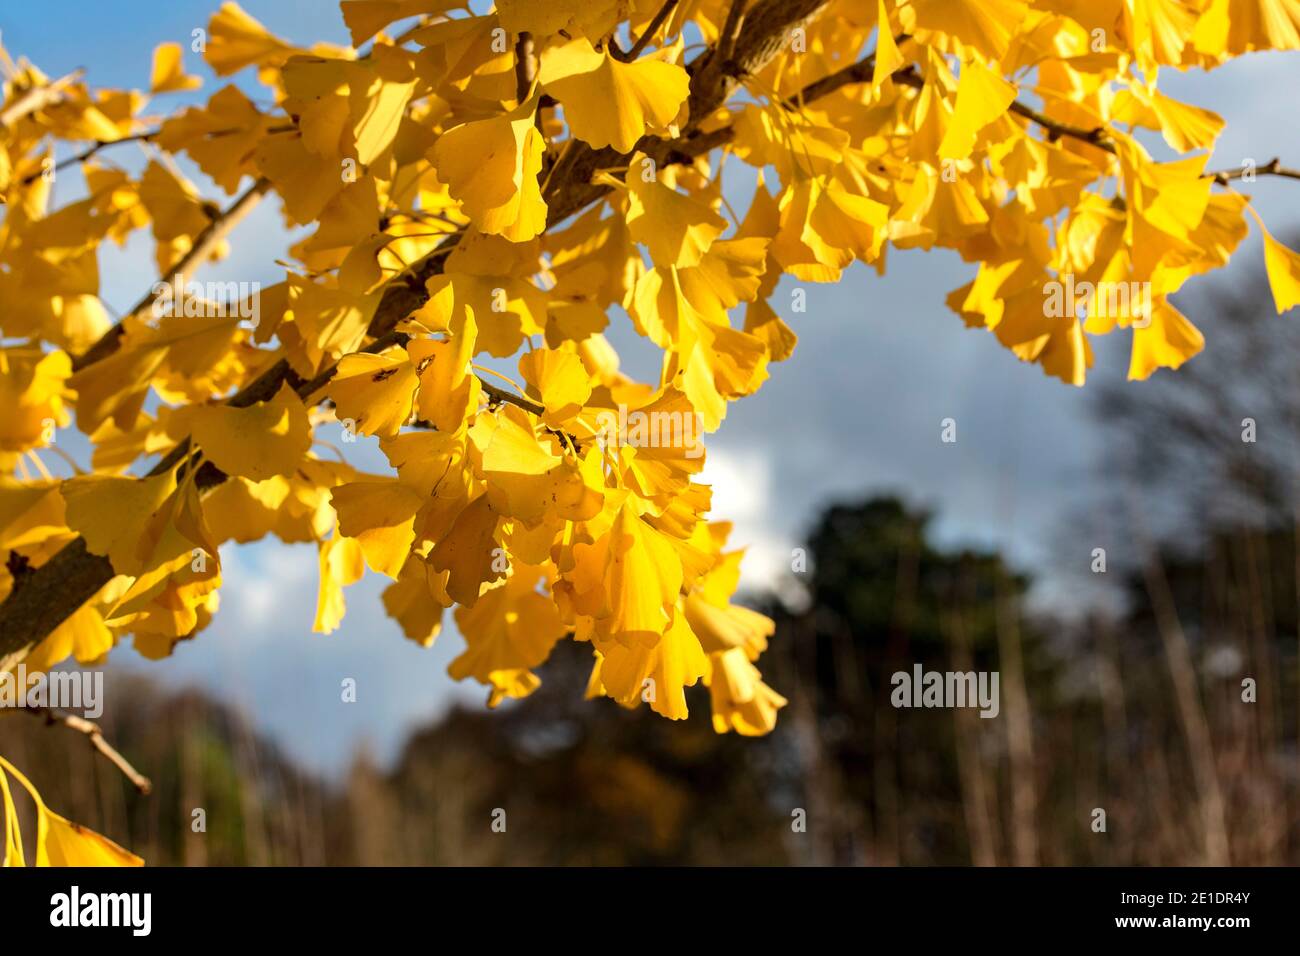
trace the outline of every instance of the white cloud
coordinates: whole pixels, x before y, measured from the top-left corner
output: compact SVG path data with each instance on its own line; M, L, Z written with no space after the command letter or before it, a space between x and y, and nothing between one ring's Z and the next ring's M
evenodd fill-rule
M270 638L273 632L267 623L290 616L309 625L314 615L317 588L315 548L305 545L287 545L273 539L268 539L251 546L231 546L222 548L223 612L236 618L240 631L252 637Z
M737 451L715 448L709 450L705 467L699 480L713 487L711 518L733 522L735 526L727 544L731 548L743 547L747 549L742 564L742 587L751 590L770 590L777 587L789 569L790 553L793 546L783 530L775 526L772 495L772 465L764 450L753 448Z

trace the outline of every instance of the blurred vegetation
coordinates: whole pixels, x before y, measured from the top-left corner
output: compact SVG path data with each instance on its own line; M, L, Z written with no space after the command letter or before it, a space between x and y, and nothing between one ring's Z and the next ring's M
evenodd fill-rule
M713 734L702 687L691 690L692 718L677 724L603 700L582 702L590 649L562 642L533 697L497 712L459 709L412 735L395 766L383 770L360 754L343 786L303 774L232 712L198 695L164 695L142 680L119 685L102 723L108 736L156 785L144 798L77 736L14 715L0 721L0 746L39 782L53 806L138 850L152 863L197 865L382 864L1139 864L1207 862L1215 851L1206 828L1223 827L1233 863L1280 863L1300 861L1294 711L1295 645L1295 542L1290 533L1218 535L1198 559L1166 558L1161 568L1197 669L1197 701L1209 735L1211 784L1201 777L1184 728L1158 619L1140 574L1128 579L1133 606L1121 619L1061 623L1022 614L1025 579L1012 574L996 554L935 548L923 516L888 498L829 508L809 539L808 603L798 612L771 605L778 627L765 676L791 699L774 734L758 740ZM976 710L894 709L888 675L916 664L931 670L1000 670L1001 714L982 720ZM1240 674L1259 683L1259 703L1240 701ZM206 810L206 834L190 828L195 806ZM1094 833L1092 811L1106 809L1107 832ZM492 831L495 810L505 810L506 832Z

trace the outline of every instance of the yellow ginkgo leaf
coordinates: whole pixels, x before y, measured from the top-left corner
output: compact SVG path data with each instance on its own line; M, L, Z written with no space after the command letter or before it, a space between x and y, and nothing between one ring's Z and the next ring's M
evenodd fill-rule
M313 632L329 634L342 623L346 608L343 588L361 579L365 570L365 562L360 543L355 539L336 534L333 538L319 543L319 573L320 579L316 613Z
M190 422L193 437L206 456L225 473L261 481L273 476L291 474L311 446L311 431L306 408L286 382L272 400L245 407L235 407L223 404L196 408Z
M227 0L209 22L205 59L218 75L226 76L250 65L262 65L283 60L293 49L283 41L269 33L259 21L249 15L233 0Z
M385 436L393 436L410 417L418 376L406 353L397 347L381 354L359 353L344 356L326 391L336 406L336 414L352 432Z
M1300 8L1291 0L1210 0L1200 12L1193 36L1196 51L1219 58L1226 54L1235 56L1251 50L1300 50Z
M857 257L869 261L877 256L885 237L889 211L882 203L849 192L833 180L823 184L820 180L806 179L787 189L780 202L780 228L771 245L772 255L783 268L805 281L837 282L843 270Z
M545 142L534 123L537 101L535 97L508 113L454 127L441 136L434 148L433 158L439 179L447 184L452 196L462 202L464 211L484 233L501 235L512 242L521 242L534 238L546 228L547 210L538 182Z
M512 274L510 264L498 261L495 267L498 271L464 271L478 267L453 253L449 258L446 274L434 276L426 283L431 298L412 318L430 331L449 332L465 337L472 348L470 354L478 354L485 351L497 357L509 357L518 350L525 337L543 333L546 327L548 295L531 282ZM491 250L533 248L534 263L536 246L531 243L512 244L502 237L477 234Z
M697 267L680 270L678 274L683 293L702 314L720 322L727 311L742 302L754 300L759 294L767 264L770 239L757 237L745 237L714 242Z
M115 571L122 574L138 575L149 569L148 559L152 550L146 539L157 539L157 532L149 532L149 526L157 520L166 521L169 516L164 513L164 505L171 505L176 485L175 471L141 479L119 476L91 475L74 478L64 482L62 489L69 527L81 534L90 553L107 556ZM176 557L178 552L159 556L164 560Z
M163 122L155 142L169 152L185 151L227 194L234 194L242 178L252 171L250 160L253 149L262 138L268 121L244 93L232 84L224 86L214 94L203 108L192 108Z
M339 162L313 153L300 135L277 135L260 138L253 152L253 160L259 172L272 182L284 203L286 219L299 224L311 222L319 218L329 203L343 188Z
M777 711L788 702L764 683L758 670L747 658L743 649L736 647L710 655L711 673L709 682L715 732L723 733L733 730L744 736L760 736L771 731L775 725Z
M302 348L309 363L313 368L321 366L327 357L332 361L357 350L364 339L368 325L382 296L381 291L363 296L351 291L293 277L289 283L287 304L292 316L292 323L282 323L277 332Z
M482 384L469 368L476 347L477 333L473 310L467 307L464 319L446 341L418 339L408 343L408 353L418 371L419 389L416 406L421 419L429 422L441 432L453 433L459 430L478 407Z
M288 478L275 477L259 482L251 482L244 478L236 477L222 483L204 497L204 512L212 527L220 532L220 542L231 540L241 543L255 541L273 532L286 541L309 540L315 536L300 529L299 516L294 514L292 494L294 486ZM303 459L304 467L311 459Z
M1182 61L1185 47L1192 36L1198 16L1198 6L1182 0L1131 0L1128 9L1132 42L1139 66L1147 76L1154 78L1156 65L1179 65Z
M387 480L350 482L331 489L331 501L339 517L338 534L357 539L366 563L373 570L396 580L407 559L415 536L414 525L415 516L424 501L422 496L401 481Z
M145 865L143 860L97 832L68 820L50 810L32 783L5 758L0 755L0 786L5 824L5 866L25 866L15 805L7 776L11 775L30 795L35 805L37 818L36 867L136 867Z
M500 517L490 506L488 496L484 494L477 497L462 509L446 535L441 538L430 553L430 562L436 570L450 572L446 585L447 594L458 603L466 607L473 606L477 601L483 584L500 579L508 566L496 537Z
M1268 231L1259 217L1251 207L1250 211L1255 218L1263 240L1265 265L1271 291L1278 313L1282 314L1300 303L1300 254L1279 243Z
M396 21L423 15L440 14L461 4L453 0L340 0L340 11L349 30L354 47L359 46L378 32Z
M40 543L66 528L64 503L59 491L57 482L21 483L6 477L0 479L0 549L12 549Z
M155 94L196 89L202 85L202 78L185 74L182 62L182 48L178 43L168 42L159 45L155 48L151 73L150 92Z
M0 766L0 809L3 813L4 825L4 854L0 861L0 867L25 867L26 863L15 803L4 766Z
M979 131L1004 113L1017 94L1015 86L1003 80L1001 76L975 60L962 64L954 110L948 121L948 127L939 149L939 156L946 159L960 160L969 157Z
M496 6L502 27L513 34L528 32L537 37L545 37L564 31L571 34L577 31L594 40L608 35L626 15L631 4L624 0L547 0L543 3L536 0L498 0Z
M190 377L195 377L197 370L215 361L228 350L239 325L239 317L215 316L190 317L174 316L165 319L155 328L146 327L128 332L116 352L79 370L68 379L68 386L78 392L76 425L88 434L93 433L110 416L121 429L134 428L148 391L150 380L165 364Z
M1012 37L1026 16L1029 6L1026 0L916 0L912 5L899 8L910 31L917 29L942 33L954 38L977 51L987 59L998 61L1007 50ZM909 14L914 23L909 24L907 18Z
M449 432L431 429L406 432L389 439L381 439L380 447L405 484L427 497L464 498L468 492L465 470L466 431Z
M446 574L437 572L423 559L414 554L405 564L396 582L384 589L382 599L386 612L400 624L406 637L424 647L431 647L442 629L443 610L453 602L445 590Z
M595 148L611 146L622 153L629 153L644 134L664 130L676 118L689 94L690 78L681 66L665 61L657 54L626 64L615 59L605 49L598 53L586 38L575 38L567 43L549 47L542 52L539 79L543 87L563 105L566 119L574 136Z
M358 163L368 167L393 143L417 83L411 68L403 55L386 47L378 47L368 62L349 64L349 110Z
M103 658L113 647L115 642L112 632L105 623L99 607L93 601L85 604L70 616L33 649L24 662L31 673L46 671L70 657L74 657L78 663L86 665L95 663ZM126 581L123 577L114 581Z
M538 37L550 36L570 26L579 9L590 4L590 0L552 0L546 3L538 3L533 0L500 0L495 4L503 28L512 33L527 32Z
M879 90L888 82L892 73L901 68L905 61L895 42L887 11L885 0L878 0L878 29L876 53L873 67L872 84L873 90Z
M631 312L637 331L662 348L688 352L698 340L702 328L707 320L685 293L682 277L687 271L670 266L648 270L637 283L631 303Z
M526 680L520 672L527 672L545 661L555 644L567 630L553 601L536 590L543 573L541 569L516 562L506 582L485 591L474 606L456 608L455 620L467 644L466 650L451 663L448 673L457 681L469 676L494 688L489 704L494 707L502 698L524 696L535 688L535 682Z
M685 697L685 687L693 686L708 672L708 659L686 619L679 611L659 642L650 649L639 644L628 647L615 642L606 642L600 646L599 679L607 695L625 706L636 706L646 697L645 688L654 687L654 694L649 696L650 708L666 718L677 720L686 719L689 715Z
M537 349L520 356L519 369L526 382L535 389L545 409L543 419L551 428L560 428L564 422L580 414L592 391L591 378L580 358L573 352L548 349Z
M591 519L600 511L603 499L600 488L591 486L587 477L572 457L553 454L540 443L520 410L512 408L502 415L482 456L482 468L488 483L487 495L494 510L505 516L517 518L530 528L552 516L574 521Z
M605 441L620 447L630 446L636 450L627 465L624 478L628 485L646 499L666 502L685 492L692 476L698 474L704 466L702 438L704 422L684 393L668 387L654 396L653 400L628 411L625 417L606 412L597 418L603 428Z
M1143 325L1135 324L1133 328L1133 341L1128 378L1133 381L1148 378L1157 368L1175 369L1204 348L1204 336L1193 324L1166 300L1162 298L1153 303L1150 323Z
M1171 147L1181 152L1186 152L1193 149L1211 149L1225 124L1223 118L1212 111L1177 101L1153 88L1150 92L1151 106L1158 120L1163 137Z
M72 822L43 807L38 815L37 867L138 867L144 865L144 860L93 830Z
M652 162L639 152L632 159L626 179L629 201L627 223L632 238L646 245L656 266L696 266L712 243L726 229L726 221L709 206L660 182Z
M681 588L682 576L681 560L665 536L642 520L629 503L618 506L609 530L592 544L578 543L573 548L574 568L566 576L573 586L577 611L595 618L597 631L603 637L626 645L655 646L671 621L671 614Z
M775 628L774 622L764 615L745 607L728 603L720 606L710 601L702 594L693 593L684 600L684 613L701 646L710 653L734 647L744 648L748 657L753 661L765 647Z
M135 567L117 571L134 576L129 585L104 615L110 627L124 627L136 633L136 649L152 659L167 655L176 641L204 627L215 610L221 581L219 552L203 514L196 482L189 474L153 514L139 516L125 528L137 537L131 555ZM71 514L75 504L68 489L82 478L64 484ZM93 493L77 502L82 509L95 500ZM82 527L83 534L95 528Z
M38 350L14 350L0 351L0 407L5 411L0 417L0 452L21 452L46 444L53 439L55 427L68 424L69 417L64 405L68 392L66 387L71 371L71 361L67 353L59 351L43 354Z

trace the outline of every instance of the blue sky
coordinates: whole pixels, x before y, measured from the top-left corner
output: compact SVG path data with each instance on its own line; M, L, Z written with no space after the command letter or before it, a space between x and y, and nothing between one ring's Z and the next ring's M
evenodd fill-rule
M934 509L943 540L1003 546L1024 568L1043 569L1038 601L1063 607L1071 598L1071 565L1086 566L1097 526L1080 518L1095 482L1099 434L1089 415L1090 397L1018 362L986 332L967 329L943 304L945 293L969 280L973 271L952 253L890 252L886 277L856 266L836 286L808 285L806 313L787 316L802 339L791 361L772 367L771 379L758 394L734 405L708 449L717 515L737 521L732 543L750 547L745 580L759 587L780 571L820 506L837 497L896 491ZM414 722L430 718L457 698L481 704L485 696L477 685L457 685L444 673L461 642L450 628L429 651L410 644L380 610L379 594L386 582L372 575L348 590L349 616L342 629L328 637L311 634L316 578L314 549L270 542L222 552L226 580L217 622L164 663L144 663L129 647L117 650L109 670L136 668L172 685L199 684L239 706L298 759L327 772L342 769L362 740L389 758ZM95 85L146 86L153 46L169 39L185 46L217 5L209 0L7 3L0 5L0 31L11 55L25 55L52 76L83 66ZM1300 165L1300 135L1294 100L1300 53L1246 57L1210 74L1162 75L1165 92L1218 111L1228 121L1212 162L1218 168L1278 156ZM274 283L284 276L273 261L289 243L274 202L264 204L234 233L231 258L209 268L204 278ZM346 32L331 0L246 0L243 8L289 40L346 42ZM117 311L127 307L154 281L150 243L143 239L103 256L103 297ZM1300 187L1291 181L1260 179L1251 192L1276 235L1300 228ZM631 372L653 376L654 362L618 317L610 337L632 355ZM1122 377L1129 343L1119 335L1094 342L1099 365ZM203 101L221 85L187 52L186 68L205 77L205 89L160 103ZM354 464L379 468L374 451L348 445ZM358 704L340 704L340 680L357 679ZM940 421L957 419L958 443L940 443ZM129 166L143 161L135 147L121 147L112 158ZM1259 239L1252 234L1237 258L1259 261ZM267 94L250 76L239 83L264 103ZM1194 284L1183 305L1195 319ZM1235 259L1221 279L1229 282L1241 267ZM789 281L776 292L788 302Z

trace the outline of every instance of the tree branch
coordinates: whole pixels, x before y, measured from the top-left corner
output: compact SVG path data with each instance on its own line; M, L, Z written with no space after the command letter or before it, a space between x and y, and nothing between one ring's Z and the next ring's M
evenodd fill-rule
M531 89L537 73L537 61L535 53L535 45L532 35L525 31L519 34L515 49L516 102L521 105L527 97Z
M106 740L99 725L93 721L49 707L22 708L33 716L43 718L48 727L58 725L82 734L86 735L92 747L113 764L135 787L142 795L148 795L152 790L152 783L148 778L141 774Z
M259 202L271 186L270 181L264 177L257 180L224 211L211 221L198 235L189 251L168 271L175 275L184 276L202 263ZM82 355L74 358L72 366L75 373L115 352L125 331L125 322L118 322L103 334L99 340ZM160 295L157 282L131 309L127 317L139 315L152 306ZM166 284L170 278L164 275L159 281Z
M725 61L730 57L743 25L746 0L732 0L727 16L720 30L717 49L714 55L721 61Z

